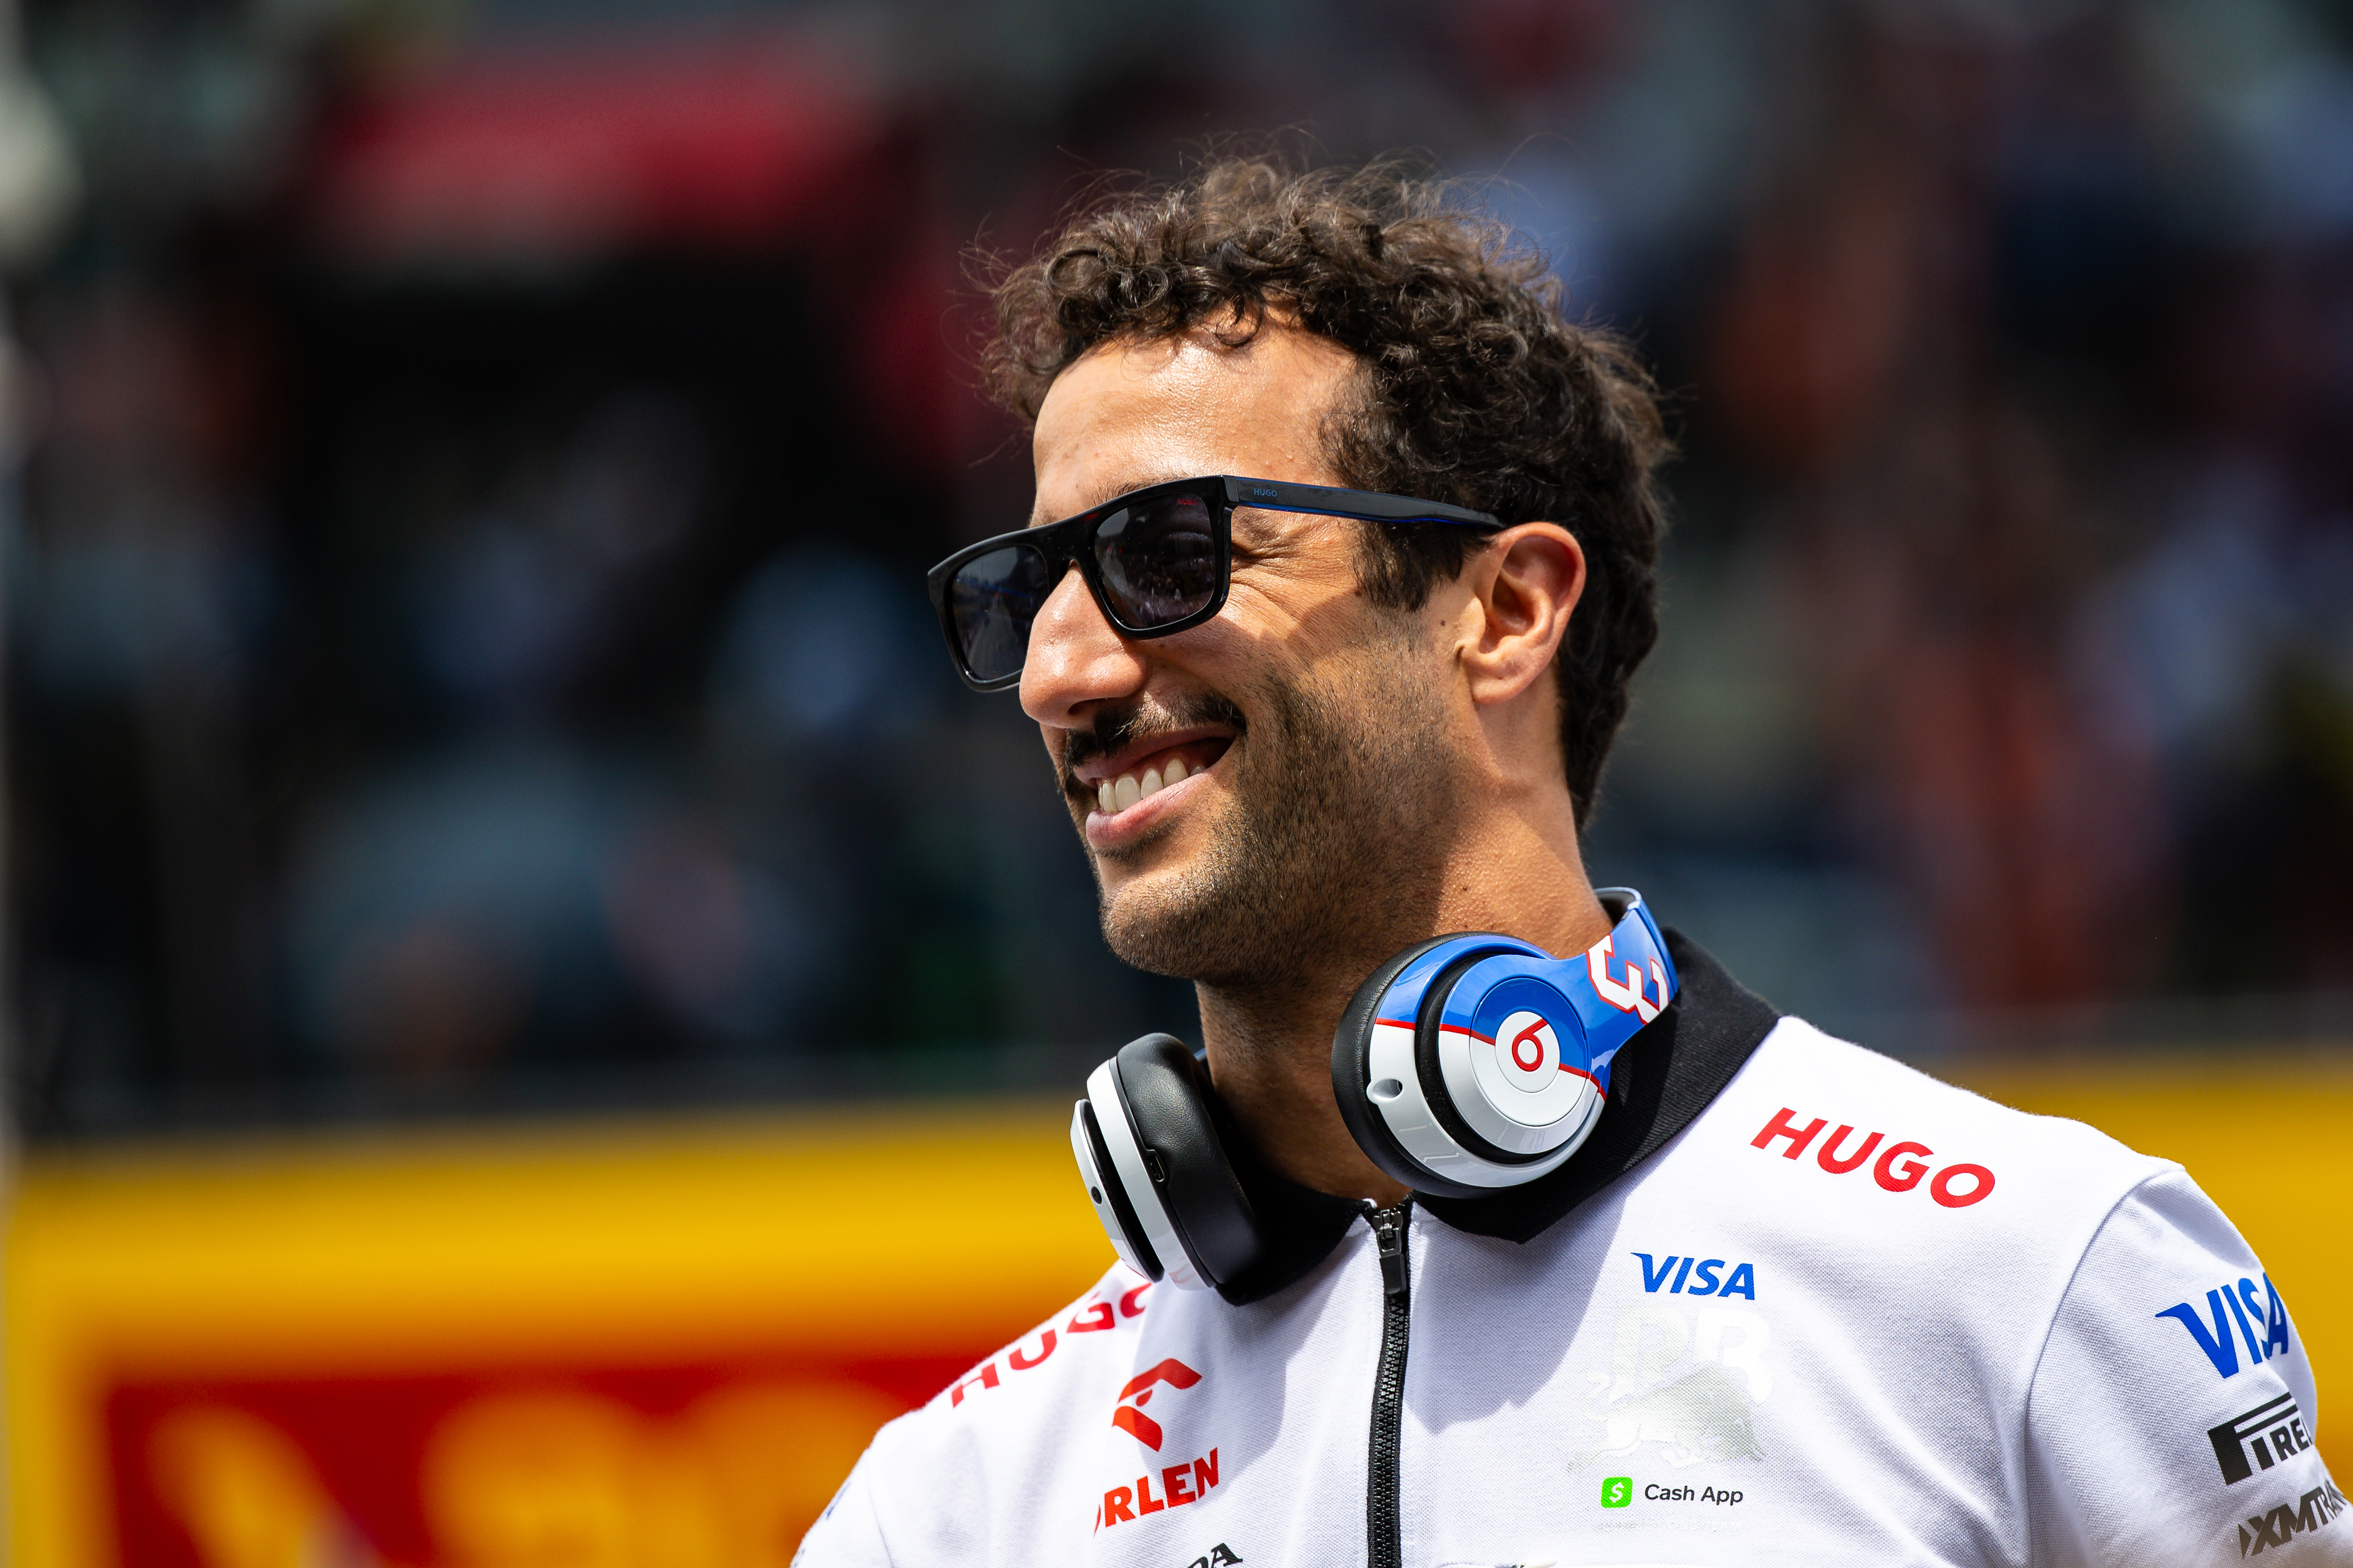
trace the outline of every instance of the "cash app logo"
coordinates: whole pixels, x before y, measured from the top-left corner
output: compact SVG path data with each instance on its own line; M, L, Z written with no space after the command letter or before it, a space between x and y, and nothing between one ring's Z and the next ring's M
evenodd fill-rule
M1628 1476L1604 1479L1601 1485L1600 1503L1603 1508L1621 1508L1629 1506L1632 1499L1631 1479Z

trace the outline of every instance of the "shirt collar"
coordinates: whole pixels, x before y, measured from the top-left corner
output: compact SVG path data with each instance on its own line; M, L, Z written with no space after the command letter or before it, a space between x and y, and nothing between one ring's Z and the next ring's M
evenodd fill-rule
M1472 1199L1421 1197L1420 1206L1452 1228L1523 1244L1534 1238L1651 1154L1694 1120L1733 1078L1779 1020L1776 1009L1741 985L1699 946L1671 928L1663 933L1681 984L1673 1002L1622 1047L1611 1065L1611 1095L1585 1146L1558 1170L1525 1185ZM1219 1131L1259 1217L1266 1249L1253 1268L1219 1289L1227 1300L1238 1306L1265 1299L1302 1279L1324 1259L1364 1210L1360 1203L1301 1187L1263 1166L1229 1120L1219 1114Z

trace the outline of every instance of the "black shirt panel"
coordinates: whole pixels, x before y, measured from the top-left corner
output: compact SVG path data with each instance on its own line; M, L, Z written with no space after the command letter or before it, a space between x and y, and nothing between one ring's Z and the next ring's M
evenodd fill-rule
M1525 1244L1653 1152L1694 1120L1736 1074L1779 1019L1775 1008L1742 986L1704 951L1671 928L1663 932L1680 984L1673 1003L1630 1039L1611 1063L1611 1093L1588 1142L1558 1170L1528 1184L1471 1199L1420 1197L1419 1202L1439 1219L1460 1230ZM1325 1258L1365 1208L1361 1203L1313 1191L1282 1177L1264 1165L1231 1121L1213 1101L1213 1115L1261 1222L1263 1246L1258 1261L1219 1291L1235 1306L1263 1300L1302 1279Z
M1293 1183L1269 1168L1213 1096L1209 1107L1219 1136L1232 1158L1234 1171L1250 1197L1260 1226L1261 1247L1259 1256L1247 1269L1218 1286L1219 1295L1238 1307L1265 1299L1303 1278L1332 1252L1350 1226L1366 1212L1363 1202L1322 1193Z

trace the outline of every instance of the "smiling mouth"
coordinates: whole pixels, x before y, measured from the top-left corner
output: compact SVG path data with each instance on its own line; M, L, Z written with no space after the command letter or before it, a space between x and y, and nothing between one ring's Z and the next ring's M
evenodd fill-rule
M1230 748L1232 737L1219 736L1188 742L1144 755L1124 765L1119 774L1103 779L1095 786L1095 807L1103 816L1114 816L1164 790L1211 767Z

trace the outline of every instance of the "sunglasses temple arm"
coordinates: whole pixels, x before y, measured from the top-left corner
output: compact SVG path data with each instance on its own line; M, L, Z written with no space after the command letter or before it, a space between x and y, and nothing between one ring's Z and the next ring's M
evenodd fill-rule
M1382 522L1432 522L1497 529L1504 525L1492 514L1442 503L1380 493L1285 481L1269 481L1227 477L1223 482L1230 504Z

